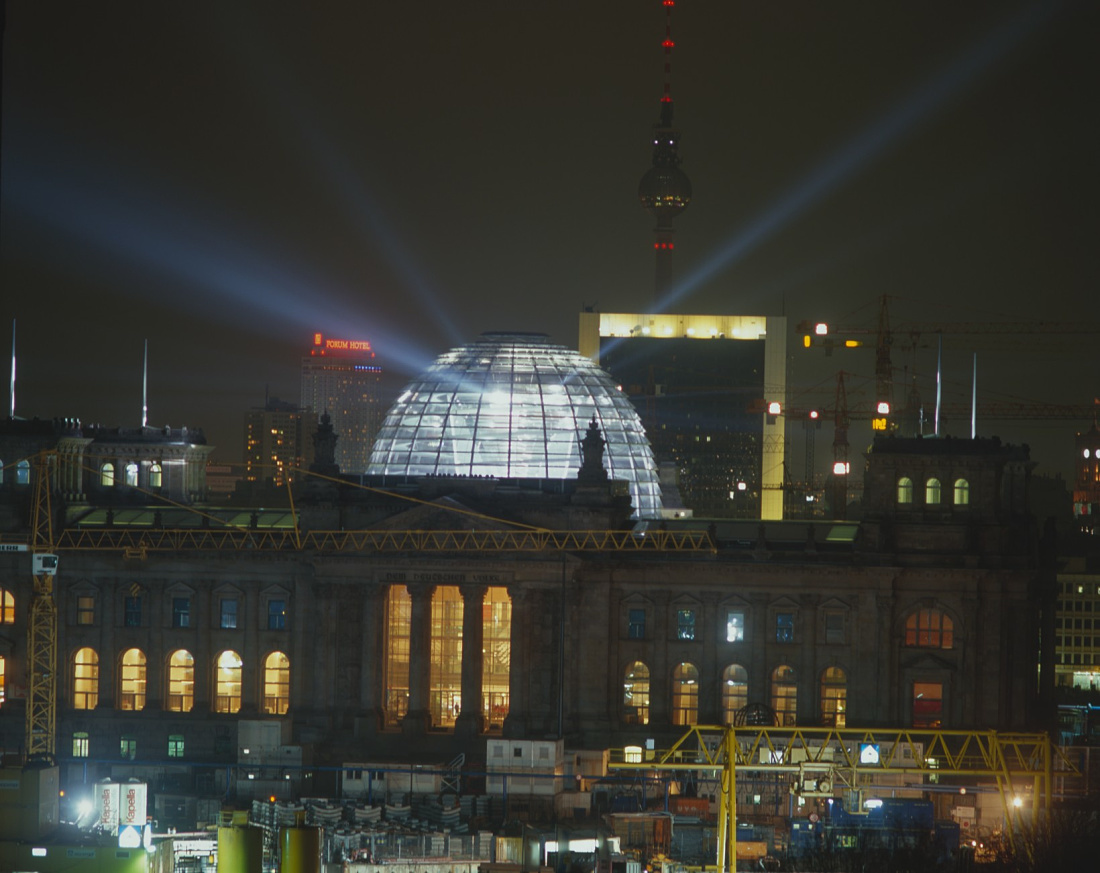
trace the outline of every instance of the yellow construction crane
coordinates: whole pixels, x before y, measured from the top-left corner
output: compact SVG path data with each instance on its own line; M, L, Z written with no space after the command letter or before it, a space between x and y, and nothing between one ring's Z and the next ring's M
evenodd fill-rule
M1051 810L1054 775L1081 775L1046 733L898 729L738 727L723 725L694 725L668 750L645 750L637 746L611 750L610 768L620 770L710 772L720 781L716 868L723 873L736 869L737 835L735 794L737 770L791 774L793 792L808 796L831 797L840 786L856 791L865 777L886 774L960 776L994 779L1003 801L1030 787L1035 809ZM1014 839L1012 815L1005 816L1010 838Z
M57 612L53 586L58 564L54 540L50 481L52 455L40 452L35 461L35 476L31 554L34 591L30 605L28 627L27 671L28 691L26 715L26 739L28 760L43 760L52 763L55 755L56 729Z

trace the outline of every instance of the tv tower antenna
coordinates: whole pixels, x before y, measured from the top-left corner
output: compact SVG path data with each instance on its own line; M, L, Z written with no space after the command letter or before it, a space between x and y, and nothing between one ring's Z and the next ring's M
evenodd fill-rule
M692 191L690 180L679 168L681 161L678 151L679 131L673 127L673 101L671 93L672 55L675 44L672 38L672 12L676 0L662 0L666 15L665 36L662 45L664 56L664 81L658 121L654 126L652 166L643 176L639 184L639 197L643 206L656 220L654 231L654 246L656 259L654 308L659 311L666 301L672 286L673 219L683 211L690 202Z

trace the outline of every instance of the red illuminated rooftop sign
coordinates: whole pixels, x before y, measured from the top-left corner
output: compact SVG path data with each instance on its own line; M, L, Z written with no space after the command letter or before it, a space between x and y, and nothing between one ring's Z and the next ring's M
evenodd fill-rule
M357 353L364 354L374 357L369 341L343 339L325 338L322 333L318 332L313 335L313 347L311 351L311 355L320 355L346 353Z

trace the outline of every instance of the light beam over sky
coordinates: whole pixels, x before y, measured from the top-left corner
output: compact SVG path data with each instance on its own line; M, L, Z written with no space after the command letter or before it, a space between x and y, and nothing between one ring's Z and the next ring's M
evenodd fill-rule
M665 299L659 302L656 311L672 311L677 302L757 248L884 153L892 145L959 94L979 75L994 65L1056 13L1059 3L1029 5L995 29L980 42L920 87L892 111L875 122L819 164L817 168L788 191L725 245L712 254L673 287Z

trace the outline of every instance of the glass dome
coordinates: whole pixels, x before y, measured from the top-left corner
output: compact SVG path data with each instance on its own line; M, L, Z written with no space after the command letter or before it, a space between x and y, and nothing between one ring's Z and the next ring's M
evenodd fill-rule
M650 445L635 409L607 372L579 353L549 342L544 334L491 334L443 354L423 373L408 384L387 415L372 450L367 474L492 476L506 478L574 479L581 465L580 443L593 417L606 441L604 463L611 479L628 482L636 517L653 518L660 516L661 500L657 471Z

